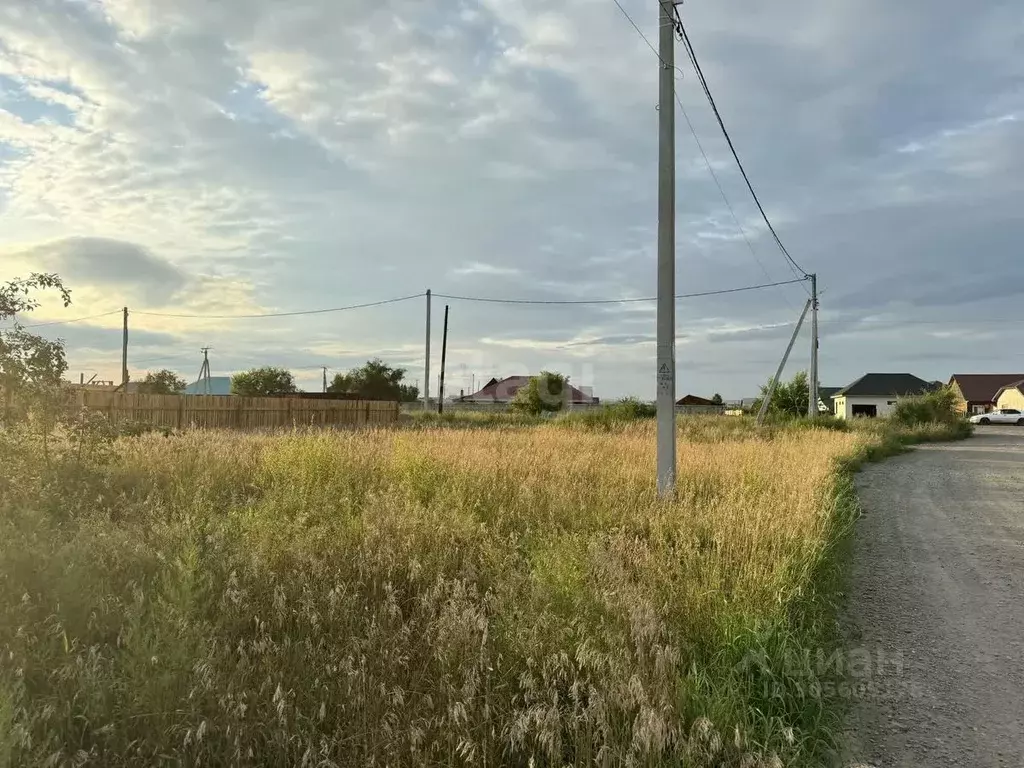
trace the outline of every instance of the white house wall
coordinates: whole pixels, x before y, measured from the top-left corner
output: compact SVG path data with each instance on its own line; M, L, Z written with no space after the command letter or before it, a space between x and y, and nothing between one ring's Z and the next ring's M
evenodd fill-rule
M897 399L893 396L877 397L860 396L856 397L842 396L834 399L835 416L842 419L853 419L853 409L854 405L875 405L877 417L882 418L890 415Z

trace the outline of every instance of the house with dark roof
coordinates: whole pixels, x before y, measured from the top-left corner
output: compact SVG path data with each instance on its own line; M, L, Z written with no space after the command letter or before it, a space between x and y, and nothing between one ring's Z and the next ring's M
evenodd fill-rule
M1002 387L998 391L995 396L995 406L1001 409L1007 408L1014 409L1024 412L1024 377L1021 380L1013 382Z
M506 405L511 403L517 392L529 383L531 376L512 376L499 380L492 377L478 392L458 398L456 402L462 403L484 405ZM587 387L578 388L570 384L567 401L568 405L595 405L599 403L599 399L593 396L591 388Z
M725 404L714 400L691 394L687 394L677 401L675 410L679 413L686 414L722 414L725 410Z
M957 397L957 408L960 413L971 415L990 411L994 408L1000 393L1005 387L1013 385L1017 382L1024 381L1024 372L1015 374L954 374L947 383L953 390Z
M827 414L833 412L833 407L832 398L842 387L822 386L818 386L818 409L819 413Z
M935 390L935 384L908 373L868 373L832 395L833 410L837 418L846 419L862 417L887 417L899 398L925 394Z

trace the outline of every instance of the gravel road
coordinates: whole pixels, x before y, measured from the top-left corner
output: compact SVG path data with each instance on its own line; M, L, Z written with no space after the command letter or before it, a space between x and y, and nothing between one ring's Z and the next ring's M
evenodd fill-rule
M848 721L846 765L860 763L881 768L915 766L1024 767L1024 428L980 427L974 437L964 442L923 446L911 453L866 467L856 480L864 512L854 536L845 625L851 669L858 680Z

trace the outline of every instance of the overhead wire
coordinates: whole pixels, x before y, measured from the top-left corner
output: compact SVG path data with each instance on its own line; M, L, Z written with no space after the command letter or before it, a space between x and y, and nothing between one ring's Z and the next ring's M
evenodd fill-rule
M195 319L251 319L322 314L374 307L406 301L424 296L423 292L411 295L371 302L339 307L271 313L224 315L198 314L170 313L143 311L133 311L132 314L159 317Z
M22 325L23 328L34 328L75 323L113 315L120 314L122 310L113 310L113 311L92 315L64 320L50 321L39 323Z
M657 297L634 297L607 299L553 300L529 299L507 299L453 295L448 294L434 293L433 297L473 302L504 304L533 305L599 305L633 303L657 301ZM675 295L675 300L727 294L757 290L802 282L807 278L800 278L790 280L724 289Z
M771 276L764 264L757 254L755 249L726 194L718 176L713 167L706 153L693 124L677 91L674 91L675 98L686 123L693 137L711 177L715 184L726 207L753 258L760 268L766 279L771 280ZM783 291L783 298L793 311L797 311Z
M212 315L177 313L169 313L135 310L130 311L132 315L193 319L252 319L312 315L374 307L402 302L424 297L424 292L400 297L339 307L274 313L227 315ZM657 297L628 297L585 299L508 299L439 293L433 293L433 297L451 300L488 303L528 305L612 305L655 301ZM796 279L676 295L676 299L693 298L758 290L803 282L806 278L801 277ZM25 327L37 327L62 323L72 323L121 313L117 311ZM172 359L177 356L146 358L135 363L159 361L165 359Z
M676 28L698 80L744 181L772 237L793 271L806 277L808 274L791 255L779 236L765 210L740 159L737 151L712 94L682 20L677 7L673 6L676 22Z
M130 361L134 366L155 362L162 362L172 360L192 359L194 355L190 353L185 353L184 352L173 355L159 357L145 358L138 360L132 360Z
M757 254L752 243L726 194L719 178L713 167L677 90L673 87L673 92L676 102L693 137L707 169L714 182L729 213L753 258L760 268L766 279L771 280L771 276L764 264ZM662 64L668 66L661 55L641 29L618 0L613 1L621 13ZM783 292L783 298L794 312L795 308ZM677 71L682 75L682 71L677 67L672 67Z
M649 40L618 0L612 0L616 5L622 14L632 26L663 65L668 66L658 51ZM682 77L683 71L677 66L670 67L678 72Z

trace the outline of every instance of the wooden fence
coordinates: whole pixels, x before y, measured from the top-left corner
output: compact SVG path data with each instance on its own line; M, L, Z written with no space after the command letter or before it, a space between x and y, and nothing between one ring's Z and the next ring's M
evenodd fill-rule
M133 421L174 428L212 428L257 429L298 426L368 426L393 424L398 420L399 406L398 402L376 401L307 399L284 397L247 397L223 395L157 395L114 393L99 391L79 391L73 394L78 406L104 413L112 423Z

